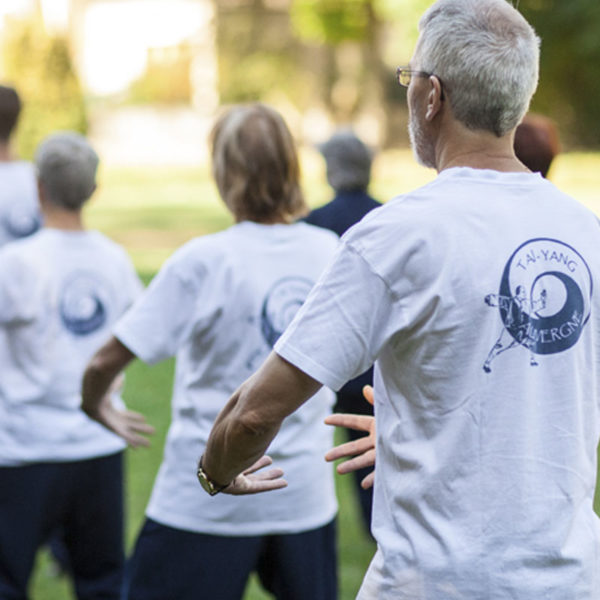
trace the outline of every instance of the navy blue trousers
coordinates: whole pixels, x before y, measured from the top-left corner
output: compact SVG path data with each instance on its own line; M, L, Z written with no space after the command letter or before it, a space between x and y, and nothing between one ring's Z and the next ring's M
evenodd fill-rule
M337 600L336 520L323 527L301 533L246 537L229 537L199 534L172 528L146 518L132 557L126 568L125 600L238 600L242 598L250 574L256 571L263 586L279 600Z
M28 583L38 548L58 529L62 532L78 600L118 600L121 594L124 562L123 537L123 468L122 452L111 456L73 462L43 463L14 467L0 467L0 600L26 600Z

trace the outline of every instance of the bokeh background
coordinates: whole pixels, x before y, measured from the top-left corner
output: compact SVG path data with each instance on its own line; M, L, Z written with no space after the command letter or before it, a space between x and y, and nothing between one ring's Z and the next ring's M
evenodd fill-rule
M19 135L19 150L28 157L41 136L58 125L90 133L111 163L142 164L193 164L205 155L204 134L219 104L261 99L281 109L300 141L312 144L335 124L351 123L367 142L379 148L406 146L406 95L398 91L394 76L397 64L406 64L416 40L418 15L430 4L430 0L4 0L0 3L1 77L18 85L27 102ZM597 148L600 138L600 113L597 109L600 86L597 66L600 62L600 4L595 0L521 0L519 7L542 37L541 83L531 108L556 119L566 149Z
M99 187L85 214L89 227L97 228L125 246L146 283L172 251L190 238L222 229L232 223L210 178L206 138L219 107L233 103L259 100L272 104L284 115L301 148L303 183L308 202L314 207L330 199L322 161L315 147L339 126L350 125L376 152L371 193L382 201L431 180L436 174L416 165L408 148L406 94L396 83L395 68L408 62L416 40L418 18L431 0L0 0L0 82L16 85L25 104L15 141L15 152L29 160L41 138L58 129L73 129L88 135L102 158ZM558 126L563 150L550 171L550 178L600 215L600 2L596 0L520 0L518 6L542 38L541 80L531 110L552 117ZM151 369L138 362L129 369L125 397L130 407L145 413L158 431L150 450L127 451L128 549L135 539L158 465L168 421L173 362L167 361ZM355 499L347 479L338 478L340 505L340 600L353 599L375 546L361 528ZM41 553L32 587L33 600L67 600L73 597L67 579L57 575L46 553ZM253 579L244 600L268 599ZM600 513L600 497L597 493L596 508Z

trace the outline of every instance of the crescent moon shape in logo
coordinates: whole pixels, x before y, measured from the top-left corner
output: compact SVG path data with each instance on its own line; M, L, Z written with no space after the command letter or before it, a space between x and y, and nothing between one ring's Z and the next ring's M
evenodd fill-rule
M62 321L66 328L72 333L76 335L83 336L92 333L104 325L107 317L105 308L100 299L95 296L91 298L94 303L94 309L90 315L85 317L86 318L69 316L63 303L60 312Z
M15 238L19 238L28 236L36 232L41 227L41 218L32 210L30 211L19 209L18 210L14 210L6 217L5 222L6 230Z
M289 277L280 280L274 284L268 293L263 303L261 311L261 331L265 340L270 347L274 346L276 342L304 302L313 284L310 280L298 277Z
M581 255L571 247L557 240L541 238L524 243L513 254L505 267L498 294L509 301L499 304L500 315L506 329L516 341L537 354L552 354L564 351L573 346L579 339L583 329L589 318L589 308L580 285L585 279L578 282L566 272L554 269L535 274L526 284L517 286L515 291L511 287L511 271L515 257L524 246L530 247L533 243L546 243L570 249L586 267L581 271L589 280L589 292L591 296L591 275L587 266ZM540 314L545 311L533 308L536 286L543 279L552 286L552 279L559 281L564 291L561 307L556 306L552 315ZM529 288L526 296L524 288Z

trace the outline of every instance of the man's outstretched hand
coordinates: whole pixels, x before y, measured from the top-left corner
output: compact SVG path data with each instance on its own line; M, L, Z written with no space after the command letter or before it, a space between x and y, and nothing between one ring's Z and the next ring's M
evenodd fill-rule
M375 418L371 416L339 413L328 416L325 420L325 424L368 432L367 436L336 446L325 455L326 461L334 461L341 458L352 457L347 461L340 463L337 467L338 474L346 474L364 468L375 466ZM375 469L361 481L361 486L365 489L372 487L374 481ZM368 403L373 404L373 388L366 385L363 389L363 394Z
M272 459L265 455L240 474L226 487L220 493L235 495L246 495L269 491L283 488L287 486L287 482L282 478L283 474L283 470L279 468L275 468L256 473L261 469L272 464Z

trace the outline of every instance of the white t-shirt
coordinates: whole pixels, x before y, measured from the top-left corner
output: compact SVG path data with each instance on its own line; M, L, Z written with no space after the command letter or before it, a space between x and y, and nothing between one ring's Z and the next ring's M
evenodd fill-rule
M268 451L276 465L282 467L290 483L288 488L263 495L239 497L223 495L212 499L201 489L195 474L198 459L203 452L214 420L234 392L261 364L305 298L337 246L338 238L333 233L302 223L291 225L264 225L243 221L222 232L193 240L180 249L167 261L146 292L117 325L114 331L117 338L146 363L154 363L176 354L176 368L172 404L172 417L163 460L147 511L148 517L172 527L213 535L255 535L298 532L322 526L333 518L337 510L332 469L324 460L324 454L333 444L331 427L324 426L323 420L331 410L334 400L331 390L323 389L283 423L280 433Z
M40 215L36 181L33 164L23 161L0 162L0 247L9 242L30 235L39 229L42 220Z
M584 600L600 599L600 519L592 512L600 423L599 391L600 385L600 227L593 214L537 175L456 168L443 171L435 181L374 211L344 236L335 257L275 349L283 357L334 390L375 361L375 409L377 428L377 461L372 529L379 546L359 594L360 599Z
M0 250L0 465L12 466L38 462L72 461L107 455L122 450L125 445L121 439L85 415L80 408L81 379L87 362L110 335L112 326L141 292L141 284L128 257L122 248L98 232L90 231L79 232L45 228L30 237L10 243Z

